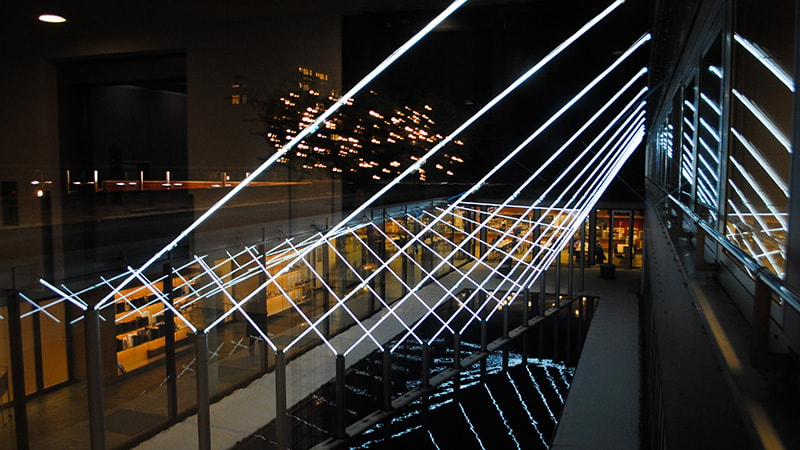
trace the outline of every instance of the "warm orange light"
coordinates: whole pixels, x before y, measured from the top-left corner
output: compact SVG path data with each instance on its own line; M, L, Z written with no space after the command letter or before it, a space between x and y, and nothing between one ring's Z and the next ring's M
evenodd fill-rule
M66 22L66 19L62 16L54 14L43 14L38 17L40 21L48 23L62 23Z

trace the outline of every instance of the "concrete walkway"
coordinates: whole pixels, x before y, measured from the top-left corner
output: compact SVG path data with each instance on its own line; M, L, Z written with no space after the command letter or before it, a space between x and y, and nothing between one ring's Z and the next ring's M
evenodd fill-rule
M587 270L585 292L600 297L599 305L592 320L551 448L556 449L640 449L640 390L639 298L641 270L621 270L617 267L614 280L599 278L597 272Z

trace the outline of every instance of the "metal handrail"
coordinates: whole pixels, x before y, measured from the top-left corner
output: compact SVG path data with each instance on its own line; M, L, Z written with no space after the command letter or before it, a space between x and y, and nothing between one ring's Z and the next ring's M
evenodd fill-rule
M712 238L715 242L721 246L757 280L761 281L774 292L786 303L800 313L800 295L768 269L759 263L753 258L729 240L711 225L700 217L672 195L666 192L661 189L669 200L676 206L682 210L684 214L691 218L694 224L705 232L707 236Z

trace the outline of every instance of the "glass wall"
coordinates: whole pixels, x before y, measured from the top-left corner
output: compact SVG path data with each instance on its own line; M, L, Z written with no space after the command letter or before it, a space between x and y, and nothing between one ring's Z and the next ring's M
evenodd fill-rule
M667 114L661 122L648 175L669 195L679 190L679 200L766 268L781 277L785 274L791 156L791 133L794 84L794 16L785 3L766 5L736 1L734 7L730 48L726 50L721 32L710 42L694 72L689 74L674 95L672 112ZM675 149L679 149L680 183L675 187L671 182L671 161L676 155ZM675 123L676 110L680 115L680 123Z

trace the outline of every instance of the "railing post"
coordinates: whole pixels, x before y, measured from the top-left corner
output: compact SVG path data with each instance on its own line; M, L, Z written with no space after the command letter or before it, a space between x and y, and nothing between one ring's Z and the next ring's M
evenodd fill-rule
M461 370L461 357L460 333L454 333L453 338L453 369Z
M286 368L286 361L284 352L280 349L276 349L275 354L275 378L276 396L275 400L276 416L276 438L278 450L287 450L289 446L287 411L287 391Z
M105 449L103 380L100 335L99 312L90 306L85 313L86 345L87 385L89 405L90 439L92 450Z
M170 308L166 308L164 312L165 361L165 369L167 400L167 413L169 423L173 423L177 422L178 408L177 385L177 371L176 352L175 331L174 314ZM172 268L170 263L163 264L163 272L166 276L164 283L164 290L168 302L173 306L174 297L171 272Z
M335 386L336 408L336 420L335 439L343 439L347 438L346 429L346 404L345 363L345 356L340 354L336 356L336 373Z
M705 271L713 269L713 264L706 263L705 256L706 240L707 234L704 228L698 222L696 225L696 240L695 263L695 269Z
M208 335L201 331L195 334L196 385L197 407L198 445L198 449L203 450L211 450L210 412L209 378L208 355Z
M19 303L19 296L17 292L12 291L7 295L7 299L11 361L11 374L14 409L14 418L17 448L21 450L27 450L30 446L29 442L28 423L24 373L24 355L22 335L21 318ZM94 424L90 421L90 433ZM100 389L102 396L102 385Z
M430 372L430 357L429 353L430 353L429 345L426 341L422 345L422 353L421 384L423 388L430 388Z
M387 347L383 352L383 403L383 411L391 411L392 409L392 356L389 349Z

